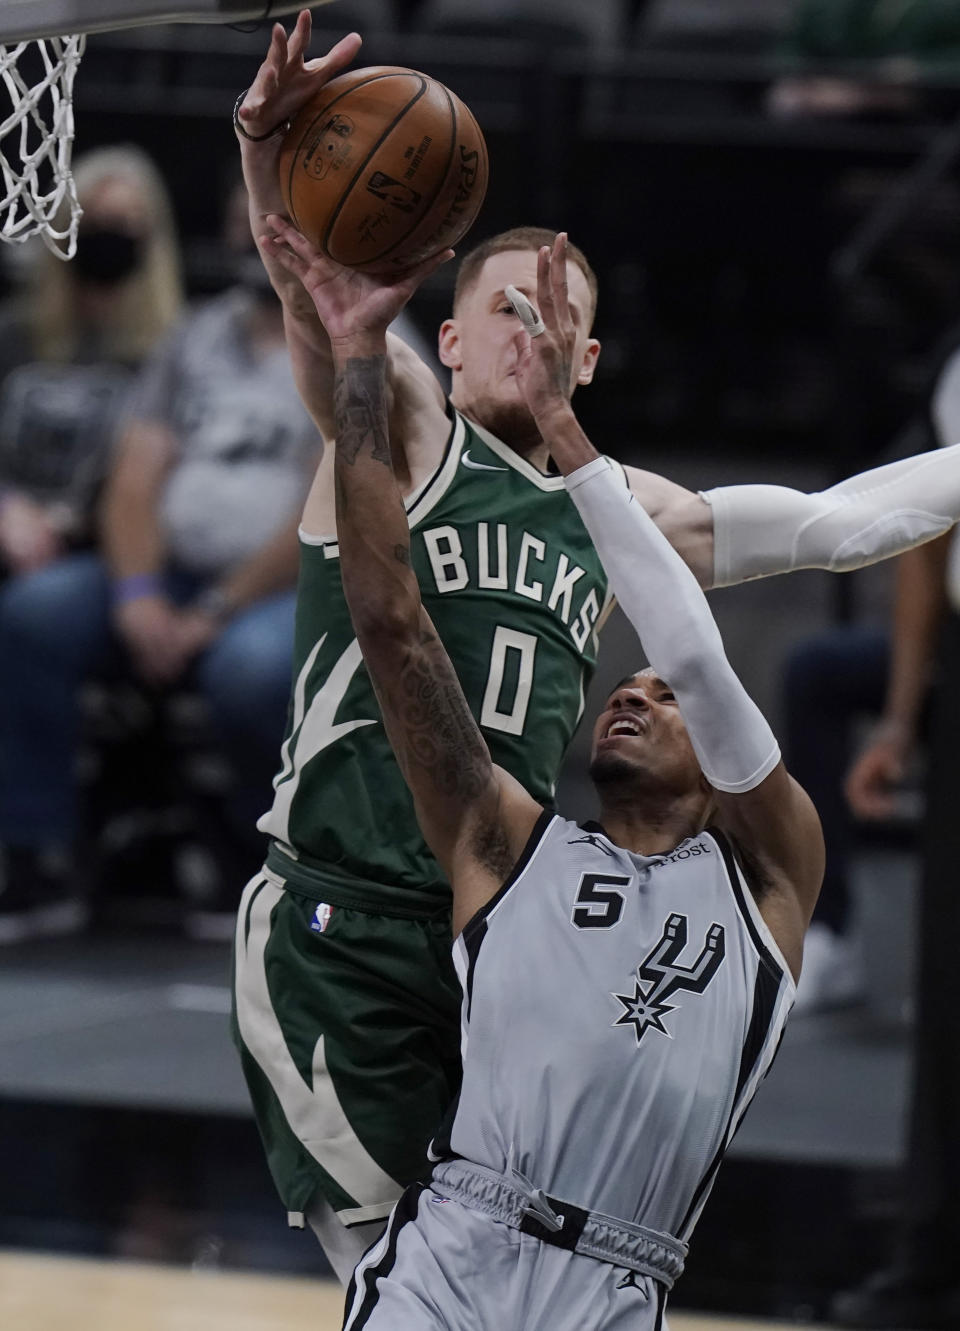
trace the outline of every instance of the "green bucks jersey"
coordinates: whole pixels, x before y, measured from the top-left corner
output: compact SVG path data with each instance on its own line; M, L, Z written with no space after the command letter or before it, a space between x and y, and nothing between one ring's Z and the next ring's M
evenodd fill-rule
M444 458L427 484L407 500L412 559L426 607L447 650L494 759L541 802L551 802L559 766L583 711L584 691L596 661L596 626L608 603L607 578L560 476L546 476L487 432L456 414ZM301 549L292 703L273 806L258 824L285 853L283 871L289 881L329 892L331 902L362 904L364 885L388 887L400 911L437 907L449 900L449 888L420 835L410 795L392 754L343 596L337 542L304 539Z

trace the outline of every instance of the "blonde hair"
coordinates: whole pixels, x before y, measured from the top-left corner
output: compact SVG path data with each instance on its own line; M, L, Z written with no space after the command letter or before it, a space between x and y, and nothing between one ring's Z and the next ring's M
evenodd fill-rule
M73 170L80 205L106 180L121 179L132 185L144 201L150 224L144 243L143 261L134 273L116 288L114 308L107 326L103 328L102 354L104 358L137 362L149 353L179 315L183 302L183 279L173 211L168 190L155 164L139 147L125 144L95 149L77 159ZM32 334L34 355L43 360L68 362L77 355L84 331L78 326L73 298L74 279L70 265L45 250L38 258L27 292L27 319Z
M525 226L510 229L487 239L466 254L459 267L454 294L453 307L455 313L461 298L471 289L488 259L500 253L516 251L529 251L536 252L545 245L552 246L557 234L547 228ZM596 275L584 253L579 247L568 241L567 248L567 258L578 266L586 279L591 297L591 319L595 316L598 297L598 283Z

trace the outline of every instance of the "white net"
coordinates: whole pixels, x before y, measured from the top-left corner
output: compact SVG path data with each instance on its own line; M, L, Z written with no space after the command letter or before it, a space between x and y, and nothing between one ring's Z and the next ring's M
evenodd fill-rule
M0 241L16 244L38 234L55 254L65 259L73 257L81 213L70 168L74 134L73 82L87 39L82 35L47 38L0 46L0 76L8 97L0 99L0 171L3 183L3 196L0 200Z

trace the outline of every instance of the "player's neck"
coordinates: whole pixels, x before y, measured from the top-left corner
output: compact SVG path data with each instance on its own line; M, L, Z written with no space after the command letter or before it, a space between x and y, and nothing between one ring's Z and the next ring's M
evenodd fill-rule
M637 854L652 855L667 853L689 837L697 835L704 827L705 815L702 797L691 793L690 797L673 797L660 801L653 799L636 800L635 795L623 800L605 797L601 805L600 820L606 834L615 844Z
M503 428L499 431L491 430L505 445L541 472L546 473L550 470L550 451L542 437L534 426L529 432L520 430Z
M455 388L450 397L451 404L466 417L494 435L497 439L539 470L545 473L550 469L550 455L549 450L533 420L526 411L512 406L501 410L480 402L469 403Z
M550 468L550 454L549 449L537 431L528 439L519 441L505 440L509 447L541 472L547 473Z

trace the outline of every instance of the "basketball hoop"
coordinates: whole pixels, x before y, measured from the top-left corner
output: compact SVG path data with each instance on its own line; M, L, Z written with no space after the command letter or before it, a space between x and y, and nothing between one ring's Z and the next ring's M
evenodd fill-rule
M64 260L73 257L81 213L70 168L74 134L73 85L88 33L167 22L229 23L247 19L263 20L297 9L306 0L0 0L0 77L7 99L0 88L0 173L3 195L0 199L0 243L19 243L39 234L52 252Z
M64 260L75 254L77 231L81 214L71 171L74 124L72 99L74 78L85 46L84 34L24 41L13 45L0 45L0 78L9 99L9 109L0 124L0 173L3 183L3 196L0 200L0 241L17 244L39 234L51 251Z

